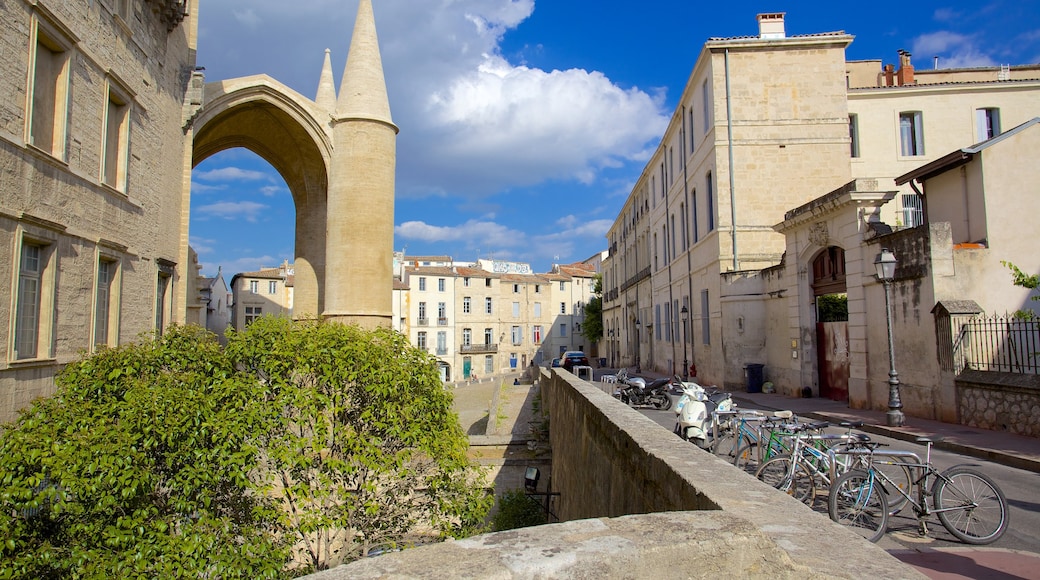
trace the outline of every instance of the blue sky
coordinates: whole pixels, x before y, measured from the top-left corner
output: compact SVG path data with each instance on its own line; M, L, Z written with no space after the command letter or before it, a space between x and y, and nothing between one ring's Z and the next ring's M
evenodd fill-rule
M391 106L399 134L394 248L410 255L449 255L460 261L488 258L528 262L537 271L587 258L606 247L605 234L658 141L703 45L709 37L757 35L756 13L785 11L787 35L843 30L856 37L846 54L848 60L877 59L896 64L899 48L911 51L916 68L931 68L937 55L940 68L1040 63L1040 0L917 2L881 0L854 3L793 1L768 3L733 0L711 7L693 0L551 0L372 0ZM265 73L313 99L326 47L330 49L337 88L349 45L358 0L207 0L201 1L198 64L205 67L208 81ZM293 259L294 207L284 181L267 163L248 151L236 149L208 158L193 171L190 238L207 276L222 266L226 277Z

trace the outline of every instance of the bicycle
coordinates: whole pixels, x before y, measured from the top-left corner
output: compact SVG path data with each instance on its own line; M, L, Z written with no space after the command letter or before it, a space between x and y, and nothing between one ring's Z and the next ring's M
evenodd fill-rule
M785 442L791 435L789 428L798 425L798 418L789 410L773 412L772 417L766 417L755 431L743 426L742 432L749 442L737 446L737 450L733 459L734 465L741 469L750 473L754 473L762 462L776 455L781 454L789 450L789 446Z
M828 499L828 511L831 519L841 524L851 526L871 542L877 542L886 532L889 514L886 492L897 491L912 506L918 521L919 535L927 535L926 517L935 513L944 527L955 537L968 544L981 545L992 543L1002 536L1008 526L1008 503L1003 493L994 481L984 474L964 464L954 466L940 472L931 463L932 438L921 437L916 440L927 445L925 460L923 464L915 453L896 451L878 451L876 447L849 451L849 453L866 455L866 468L850 471L838 478L831 487ZM874 465L881 458L897 456L914 459L914 463L904 463L905 467L914 470L913 494L898 488L885 473Z
M757 440L758 432L748 427L748 423L763 421L768 419L758 411L752 410L739 410L735 409L728 411L715 411L712 416L712 423L711 427L713 435L709 450L716 455L727 459L735 456L735 451L746 441ZM725 420L719 420L723 417L729 417Z
M830 425L826 421L787 427L791 432L790 437L791 442L790 452L777 455L763 462L755 472L757 478L811 506L815 503L817 481L821 481L826 486L830 484L831 476L836 473L843 473L850 465L850 461L837 453L839 449L851 448L864 443L868 438L863 435L852 433L852 426L848 423L848 432L844 434L824 434L822 430Z

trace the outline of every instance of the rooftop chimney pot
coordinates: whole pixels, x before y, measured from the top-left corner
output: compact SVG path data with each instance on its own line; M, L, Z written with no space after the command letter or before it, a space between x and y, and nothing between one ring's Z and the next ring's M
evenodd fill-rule
M786 38L784 20L785 12L779 12L777 13L761 13L757 15L760 32L759 37L762 39L779 39Z

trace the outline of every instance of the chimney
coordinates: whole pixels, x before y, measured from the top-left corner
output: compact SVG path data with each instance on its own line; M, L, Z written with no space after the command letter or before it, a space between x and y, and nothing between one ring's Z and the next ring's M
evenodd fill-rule
M895 76L895 69L894 65L890 64L885 64L883 73L884 79L884 86L892 86L896 83L894 82Z
M759 38L764 39L782 39L786 37L785 30L784 19L785 13L780 12L778 13L761 13L757 15L760 31Z
M910 60L911 55L912 54L905 50L901 49L898 52L900 59L900 67L896 74L897 78L897 82L899 86L916 84L914 77L914 70Z

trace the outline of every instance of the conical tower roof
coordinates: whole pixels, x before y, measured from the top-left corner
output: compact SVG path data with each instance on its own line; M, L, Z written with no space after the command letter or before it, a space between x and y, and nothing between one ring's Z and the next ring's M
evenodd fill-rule
M379 49L371 0L360 0L349 52L340 87L337 103L337 117L341 119L365 119L381 121L393 126Z
M336 95L330 57L330 50L326 48L315 101L322 109L330 112L334 112L336 107Z

